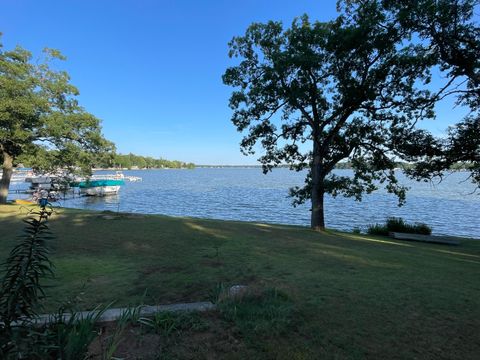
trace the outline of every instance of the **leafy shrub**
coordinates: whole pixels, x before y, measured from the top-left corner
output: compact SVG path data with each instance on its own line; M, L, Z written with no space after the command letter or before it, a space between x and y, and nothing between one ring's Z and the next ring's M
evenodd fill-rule
M387 219L385 224L377 224L369 225L367 230L367 234L388 236L389 232L411 233L415 234L430 235L432 230L429 226L423 223L408 224L401 218L391 217Z
M30 216L24 220L26 226L24 235L20 237L20 241L11 251L4 265L4 275L1 283L0 296L0 358L10 358L12 354L23 354L24 342L32 337L25 337L25 327L37 313L39 301L44 294L41 279L47 275L53 275L53 265L48 258L49 253L47 243L52 238L46 221L54 210L45 203L39 210L30 211Z
M47 223L48 218L51 214L52 210L42 206L39 211L34 211L30 212L30 216L24 220L26 224L25 232L20 241L11 251L4 266L4 276L1 284L0 297L0 314L1 320L5 327L9 328L12 322L18 321L22 318L30 318L36 315L37 308L39 299L44 295L44 291L40 281L45 275L53 275L53 265L48 258L49 250L46 242L52 238Z
M388 236L388 229L386 225L384 225L376 223L368 226L367 231L368 234L375 235Z
M414 225L416 232L416 233L426 235L431 235L433 229L426 224L422 223L417 223Z

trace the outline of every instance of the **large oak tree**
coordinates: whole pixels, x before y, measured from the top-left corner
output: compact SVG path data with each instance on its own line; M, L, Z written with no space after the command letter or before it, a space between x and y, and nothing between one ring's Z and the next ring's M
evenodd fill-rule
M0 159L3 163L2 178L0 182L0 204L6 202L14 163L19 156L28 156L37 167L47 170L58 168L81 168L88 170L97 156L112 149L114 145L103 138L99 120L79 106L77 99L78 91L70 82L69 76L66 72L53 69L52 60L65 60L57 50L46 49L42 59L33 62L31 53L20 47L5 52L0 46Z
M288 163L293 170L309 169L304 188L290 189L296 204L311 198L311 228L318 230L324 229L324 194L351 196L360 201L363 193L370 193L383 184L388 191L397 195L401 204L404 200L406 189L396 181L394 155L403 140L415 135L415 124L418 119L434 117L429 92L416 89L416 84L429 81L429 53L423 53L413 45L402 47L402 34L396 26L384 26L385 19L380 7L372 2L352 13L345 13L336 20L328 23L310 22L306 16L295 20L290 29L283 29L282 23L251 24L244 36L236 37L230 42L230 57L240 58L238 64L227 69L223 77L223 82L236 88L230 99L230 106L233 110L232 120L237 129L245 133L241 146L244 153L255 153L257 143L262 146L264 153L259 159L266 171L280 164ZM332 173L335 165L345 159L350 159L354 172L353 178Z

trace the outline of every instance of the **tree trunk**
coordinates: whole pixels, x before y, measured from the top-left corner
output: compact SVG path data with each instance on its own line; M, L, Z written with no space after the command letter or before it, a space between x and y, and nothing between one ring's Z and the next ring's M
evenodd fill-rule
M12 173L13 175L13 157L9 154L4 151L3 154L3 168L2 177L0 180L0 204L6 204Z
M312 180L311 199L312 206L311 213L311 228L317 231L321 231L325 230L324 211L324 196L325 192L324 187L324 179L325 175L322 166L321 156L319 154L318 144L314 143L313 155L313 159L311 171Z

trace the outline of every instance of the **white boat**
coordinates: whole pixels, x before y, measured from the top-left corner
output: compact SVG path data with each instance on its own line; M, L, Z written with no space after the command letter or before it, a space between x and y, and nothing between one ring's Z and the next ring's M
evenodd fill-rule
M85 188L80 188L80 192L82 195L91 196L99 196L101 197L111 195L115 195L119 193L120 188L119 184L118 186L101 186Z
M32 170L30 169L14 169L10 181L11 182L13 183L24 182L26 178L34 175ZM0 180L2 177L2 173L0 170Z
M142 178L137 176L126 176L120 171L116 171L115 174L104 174L94 175L90 177L93 180L102 180L106 179L117 180L122 180L126 181L135 182L142 181Z
M97 177L98 178L93 178L87 179L77 182L72 185L79 188L81 194L89 196L101 196L114 195L118 194L121 185L124 185L124 179L111 179L105 178L101 179Z
M56 180L56 176L46 175L40 175L36 176L29 176L24 179L24 181L31 184L30 187L32 189L46 189L48 190L52 188L52 183Z
M141 181L141 177L127 177L121 172L118 171L114 174L99 174L88 177L77 177L70 181L69 182L65 176L64 177L48 174L27 177L24 181L31 183L31 189L38 190L44 189L49 190L59 190L60 185L56 184L62 178L62 184L67 182L67 186L75 187L79 188L80 194L91 196L100 196L115 195L119 193L121 185L124 185L126 180L131 181ZM71 179L72 175L67 177Z

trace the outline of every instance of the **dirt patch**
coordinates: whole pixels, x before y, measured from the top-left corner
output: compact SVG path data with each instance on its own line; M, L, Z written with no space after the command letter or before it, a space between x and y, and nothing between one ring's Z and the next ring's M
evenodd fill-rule
M129 325L120 333L118 333L117 324L112 322L105 325L99 328L99 336L90 344L88 352L90 359L104 359L108 354L122 358L129 359L154 359L158 357L160 348L160 338L155 334L145 333L140 326Z
M247 358L250 352L234 327L220 318L217 313L207 313L200 315L207 325L200 330L193 328L176 331L170 334L158 333L153 329L137 324L131 324L124 328L121 334L116 337L118 345L112 355L116 358L128 359L159 359L163 358L186 359L224 359ZM108 352L118 330L116 323L111 323L99 328L99 335L89 346L89 358L99 360L105 357Z

